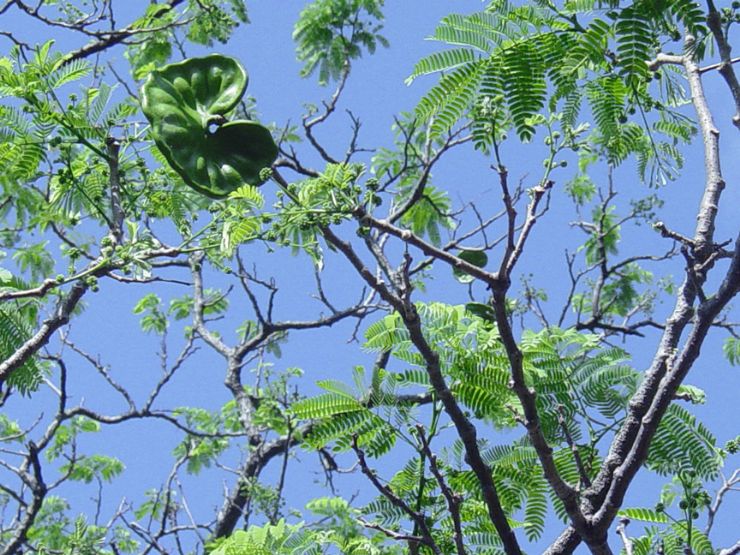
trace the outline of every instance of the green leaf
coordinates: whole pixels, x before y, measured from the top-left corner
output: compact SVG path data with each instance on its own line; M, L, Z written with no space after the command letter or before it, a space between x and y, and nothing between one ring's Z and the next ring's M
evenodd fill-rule
M471 302L466 304L465 307L467 311L487 321L491 322L495 322L495 314L492 307L486 304L480 303Z
M69 463L62 465L61 470L69 474L69 478L74 481L89 483L97 477L107 482L110 482L124 471L124 465L118 458L101 455L84 456L84 454L73 463Z
M458 257L468 263L481 268L485 267L488 262L487 254L483 250L477 249L469 249L467 250L462 250L458 253ZM460 283L470 283L476 278L457 268L453 268L453 275Z
M725 356L731 365L735 366L740 364L740 340L733 337L728 337L725 341L723 345L723 352Z
M637 88L645 81L648 75L647 63L650 59L653 52L651 47L654 34L650 26L646 14L641 13L640 6L637 5L621 10L616 27L617 33L617 50L619 57L619 62L628 85Z
M668 518L664 513L656 511L657 510L646 508L627 508L629 509L620 510L618 515L627 517L631 519L645 522L660 523L668 523Z
M33 332L32 326L35 320L32 313L18 309L17 306L1 306L0 311L0 360L5 360L14 354L31 336ZM8 377L8 384L18 390L21 394L26 395L37 390L42 381L43 375L43 369L36 357L30 357Z
M339 414L358 411L364 408L360 402L347 396L334 393L326 393L312 398L300 400L293 404L292 411L299 419L307 419L333 417Z
M301 76L306 77L318 72L319 83L324 86L331 80L339 80L344 71L349 69L351 60L361 57L365 51L370 54L374 53L378 45L388 47L388 41L380 33L384 16L382 12L383 0L314 0L307 3L296 22L292 36L296 44L296 52L298 61L302 62Z
M222 198L246 184L255 186L261 184L260 170L271 165L277 156L277 148L268 129L256 122L244 120L228 121L224 116L235 108L244 94L248 81L247 73L235 59L215 54L201 58L193 58L152 71L142 88L142 110L151 124L154 141L169 163L188 185L201 193L214 198Z

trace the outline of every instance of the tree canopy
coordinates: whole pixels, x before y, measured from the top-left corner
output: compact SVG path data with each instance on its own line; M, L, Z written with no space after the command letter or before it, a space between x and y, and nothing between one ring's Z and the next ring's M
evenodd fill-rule
M731 48L740 22L740 3L651 0L486 1L475 11L445 14L429 37L435 43L410 69L405 83L363 78L362 67L381 51L395 52L386 27L397 9L379 0L306 0L293 26L294 60L280 60L268 47L250 54L277 75L297 60L300 77L317 86L298 116L263 112L270 101L233 44L267 21L250 22L244 0L166 0L141 6L112 0L4 1L0 45L0 554L209 553L213 555L383 554L440 555L548 553L704 555L740 553L740 541L731 524L740 477L737 407L716 401L737 396L740 328L732 303L740 289L740 235L737 222L740 89ZM415 93L414 107L391 114L383 103L352 105L354 79L364 91L387 85ZM124 303L141 330L133 342L115 313ZM367 118L389 122L383 135L364 131Z

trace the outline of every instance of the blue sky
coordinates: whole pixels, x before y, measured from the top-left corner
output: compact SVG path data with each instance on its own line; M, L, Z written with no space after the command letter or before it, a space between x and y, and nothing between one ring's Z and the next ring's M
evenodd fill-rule
M441 17L452 11L467 13L480 9L484 4L476 0L388 0L385 33L392 47L358 61L334 120L317 133L322 142L342 153L349 135L349 121L343 109L349 109L364 122L359 144L366 147L391 146L393 114L411 109L435 78L420 79L409 87L404 84L416 60L438 48L426 40ZM319 88L314 79L300 80L291 37L293 23L306 2L291 0L253 0L248 3L251 24L239 29L230 44L212 49L238 57L250 72L249 94L254 95L263 122L299 122L304 102L319 103L331 93L331 87ZM86 350L100 353L119 379L144 395L158 376L157 338L140 334L132 306L149 290L105 282L98 294L88 298L89 310L72 324L73 335ZM84 446L120 456L127 463L127 473L108 489L107 503L116 504L121 495L136 498L146 488L160 486L172 462L169 449L179 439L165 426L136 423L109 430L87 439ZM560 188L572 174L570 169L557 175L552 210L538 226L519 274L534 273L534 284L548 290L556 305L565 290L564 246L575 249L582 237L568 225L576 217ZM351 379L351 367L372 361L356 344L348 344L353 322L322 333L296 334L275 367L301 366L305 372L302 391L315 391L312 381L327 377ZM714 333L707 342L700 360L686 381L707 389L709 402L696 410L722 442L737 435L740 374L726 363L720 352L722 334ZM310 298L311 266L307 259L267 253L258 245L245 251L264 277L275 275L281 288L276 313L286 319L312 317L319 306ZM491 213L499 208L495 175L487 169L491 161L468 148L452 153L435 174L435 183L450 190L453 200L472 198ZM217 356L202 350L183 370L162 398L162 406L191 405L216 408L229 399L222 385L223 367ZM701 149L693 148L684 177L661 191L667 201L660 217L683 233L691 234L702 185ZM503 154L513 180L535 181L541 170L541 138L536 137L532 145L508 144ZM70 370L75 374L77 399L110 413L124 408L79 360ZM291 462L287 506L300 506L307 498L324 494L319 488L306 486L314 479L316 455L302 454L301 462ZM738 212L726 208L740 206L737 184L740 167L737 157L725 156L725 212L718 225L719 240L735 236ZM219 504L224 481L232 479L220 472L208 472L189 481L191 504L206 512ZM326 264L327 283L339 302L353 302L359 291L357 277L342 259L329 255ZM440 269L422 300L466 301L466 291ZM737 540L731 517L740 513L740 500L729 497L717 525L715 538L720 546ZM656 478L643 470L627 502L651 507L656 501ZM707 79L713 104L720 106L716 118L728 119L731 105L719 79ZM246 300L233 297L231 317L219 325L226 335L250 315ZM651 334L641 343L630 343L637 368L644 368L651 356L657 334ZM634 194L642 188L632 167L628 163L616 173L619 186ZM655 233L655 246L629 241L638 235L625 231L624 253L665 248ZM363 478L355 474L343 483L344 494L367 489ZM737 134L723 135L723 152L740 152ZM84 508L93 491L65 490ZM182 288L167 285L156 290L164 299L185 293ZM34 417L17 398L8 410ZM547 529L543 543L555 536L561 526L555 523ZM106 55L123 64L123 50L119 47ZM32 402L38 405L51 399L42 391ZM171 352L176 353L178 328L173 328ZM657 308L657 316L667 314L671 307L669 303ZM135 11L149 2L136 1L129 4ZM68 47L73 39L60 39L57 46ZM679 277L682 264L677 262L671 270ZM309 154L308 162L320 168L320 162ZM206 50L193 48L187 53L198 56ZM48 39L39 32L36 42ZM13 15L2 23L13 25ZM395 465L393 460L384 463L388 469Z

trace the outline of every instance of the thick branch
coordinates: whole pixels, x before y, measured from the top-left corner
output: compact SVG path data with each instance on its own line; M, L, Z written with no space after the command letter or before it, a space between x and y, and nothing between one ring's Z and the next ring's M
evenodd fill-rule
M306 433L310 428L306 427L298 434L277 439L259 448L251 453L239 472L240 479L234 486L219 513L213 533L213 538L220 538L230 535L234 530L238 521L242 517L249 498L249 493L245 487L245 483L252 479L257 478L261 472L273 458L280 455L298 443L296 437Z
M736 253L716 295L703 302L697 309L693 327L680 354L668 364L666 374L652 400L649 409L642 418L640 428L627 454L620 465L615 469L606 498L594 518L600 525L608 525L614 517L622 502L630 482L646 459L649 446L656 432L661 419L673 399L678 388L698 357L704 340L715 319L740 289L740 233L735 244Z
M497 326L510 363L512 380L511 385L520 400L524 413L524 423L533 446L543 467L544 474L556 494L562 501L574 526L587 542L591 541L589 526L579 506L579 499L576 490L562 479L554 461L553 452L544 435L537 409L536 392L526 384L523 366L523 355L517 344L513 334L506 310L506 286L499 286L493 289L493 305Z
M17 526L9 541L0 553L0 555L14 555L21 552L22 547L26 540L27 534L41 508L47 492L47 487L43 479L38 447L31 441L28 446L28 462L33 474L27 478L31 485L32 498L30 504L26 506L23 517Z
M665 410L673 397L678 386L698 355L703 340L716 315L736 292L737 283L732 283L733 268L738 264L736 255L721 289L722 294L704 303L700 309L691 335L680 357L676 356L682 334L694 314L693 306L697 297L696 287L706 279L706 272L702 271L693 279L688 276L679 290L673 312L666 322L662 337L651 366L638 390L631 400L629 410L592 487L586 493L588 509L598 515L598 526L604 530L611 524L628 485L643 462L650 442ZM685 58L683 62L691 88L692 97L705 143L705 164L706 180L704 194L698 211L696 232L692 241L695 246L694 254L701 260L708 258L715 247L713 242L714 228L720 194L724 185L721 175L719 158L718 131L714 125L704 93L698 68L694 62Z
M694 242L697 251L695 254L700 260L709 256L714 245L715 222L721 193L725 186L725 182L722 176L720 164L719 141L719 131L715 125L704 90L698 65L691 59L685 57L684 66L689 84L692 98L702 135L704 147L705 185L704 192L698 214Z
M544 551L543 555L571 555L578 547L583 539L581 537L572 526L569 526L560 534L556 540L552 542L550 546Z
M709 14L708 12L707 22L718 46L721 62L719 65L718 71L725 81L733 97L735 105L735 114L732 119L734 125L740 130L740 84L734 71L733 66L733 61L731 55L731 46L722 28L721 15L717 10L712 0L708 0Z
M738 541L732 546L721 550L718 554L719 555L736 555L740 554L740 541Z
M411 341L424 359L431 384L451 419L466 450L466 461L474 472L481 486L481 492L487 507L490 518L502 540L508 555L521 555L521 550L515 535L509 524L500 502L492 476L491 470L483 460L477 441L477 433L474 426L463 412L446 383L441 369L439 356L428 343L423 334L420 318L413 304L400 298L390 291L363 263L349 243L339 239L328 227L322 230L326 240L344 254L356 270L379 295L399 313L409 333ZM480 270L475 266L464 263L472 269ZM388 229L399 229L388 224Z

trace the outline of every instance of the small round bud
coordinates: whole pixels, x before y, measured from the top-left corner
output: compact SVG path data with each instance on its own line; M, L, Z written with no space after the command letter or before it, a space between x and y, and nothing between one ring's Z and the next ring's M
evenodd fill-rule
M259 177L260 181L264 181L263 182L268 180L273 176L273 172L272 168L266 167L261 169L259 173Z

